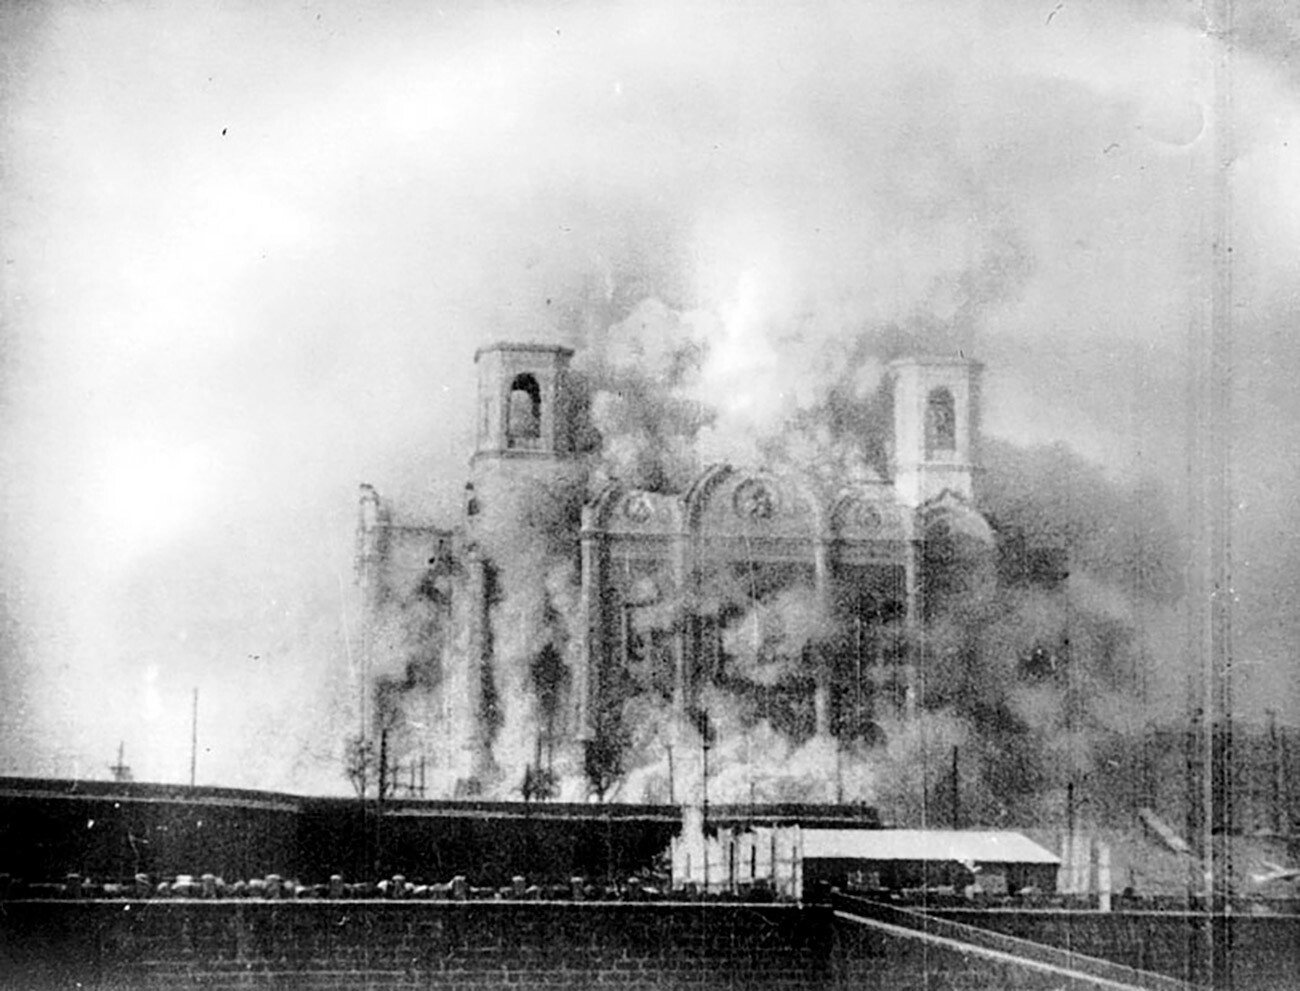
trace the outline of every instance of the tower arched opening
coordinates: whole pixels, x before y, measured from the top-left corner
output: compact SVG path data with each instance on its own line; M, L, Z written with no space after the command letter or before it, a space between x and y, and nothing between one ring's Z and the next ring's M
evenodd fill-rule
M507 446L512 448L536 446L541 436L541 390L537 380L533 375L525 373L515 376L511 383L508 397L506 434Z
M952 392L946 386L930 390L927 399L925 421L925 440L927 457L953 453L956 449L956 406Z

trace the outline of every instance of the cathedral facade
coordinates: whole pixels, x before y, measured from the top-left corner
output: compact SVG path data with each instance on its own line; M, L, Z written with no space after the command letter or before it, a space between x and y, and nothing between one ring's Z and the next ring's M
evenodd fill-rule
M439 730L418 746L457 779L457 794L472 794L493 774L510 780L550 764L557 747L584 750L589 777L596 780L626 720L628 699L640 695L707 737L710 686L731 685L754 719L765 718L792 736L846 742L871 738L883 713L904 719L915 707L925 664L912 636L922 615L926 543L943 534L991 545L991 532L972 504L979 443L979 364L963 358L906 358L888 366L894 413L888 476L859 477L831 490L796 472L773 467L720 464L704 467L685 491L648 491L608 480L596 486L576 444L578 407L569 397L570 348L502 342L477 351L476 438L461 519L443 524L405 518L368 486L362 487L357 576L367 599L368 649L405 652L394 692L414 694L427 684ZM497 744L519 692L529 696L527 731L535 743L506 753ZM526 562L547 557L568 575L556 580Z

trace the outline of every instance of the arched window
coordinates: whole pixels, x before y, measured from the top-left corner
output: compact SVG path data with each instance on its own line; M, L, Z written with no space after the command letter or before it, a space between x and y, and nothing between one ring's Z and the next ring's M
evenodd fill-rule
M926 452L928 457L938 453L956 451L956 426L955 403L951 392L946 387L931 390L927 402L925 423L926 437Z
M507 447L532 447L541 436L541 392L536 379L531 374L520 374L512 381L508 398L506 430Z

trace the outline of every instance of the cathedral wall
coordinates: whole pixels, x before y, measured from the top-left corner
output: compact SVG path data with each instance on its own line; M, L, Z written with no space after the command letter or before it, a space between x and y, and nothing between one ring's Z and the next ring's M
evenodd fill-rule
M922 501L951 471L970 473L975 447L977 381L971 362L930 360L897 365L896 480L859 479L831 493L796 472L713 466L679 494L631 490L612 484L592 499L588 463L573 451L566 387L569 350L552 346L499 344L476 355L479 388L475 447L461 528L453 542L450 532L370 525L383 547L382 580L373 582L376 597L419 610L432 603L445 614L428 658L441 698L431 715L440 733L423 735L453 776L494 781L497 794L523 773L525 791L535 786L537 771L589 762L594 749L625 746L637 720L675 724L660 744L683 731L711 734L709 708L726 708L732 728L765 719L792 741L866 739L879 713L905 709L913 676L906 664L907 629L916 619ZM942 498L961 501L970 485L943 483Z

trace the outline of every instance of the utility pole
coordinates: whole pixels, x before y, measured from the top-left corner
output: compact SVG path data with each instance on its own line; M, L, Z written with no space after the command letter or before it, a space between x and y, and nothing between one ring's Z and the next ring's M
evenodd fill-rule
M1201 958L1196 979L1215 988L1233 986L1230 934L1226 918L1232 893L1231 847L1233 778L1232 598L1231 533L1233 507L1231 474L1233 271L1233 215L1229 174L1234 156L1232 79L1233 35L1232 0L1204 0L1204 81L1214 98L1206 153L1191 158L1192 179L1207 192L1198 230L1203 246L1200 287L1202 303L1192 313L1189 340L1189 504L1194 544L1189 566L1189 653L1194 662L1190 673L1189 712L1197 739L1192 749L1200 786L1189 790L1189 826L1194 818L1190 806L1197 806L1201 877L1191 879L1202 900L1205 922L1193 960Z
M666 746L667 761L668 769L668 800L670 805L676 805L675 794L674 748L671 741ZM676 732L671 727L669 732Z
M709 752L711 744L708 733L710 728L706 722L702 750L702 817L703 861L703 876L704 892L707 896L709 881L708 832L709 800L708 784L709 768Z
M118 750L117 761L114 765L110 765L109 769L113 774L115 782L129 782L133 780L131 768L124 763L124 741L120 741Z

